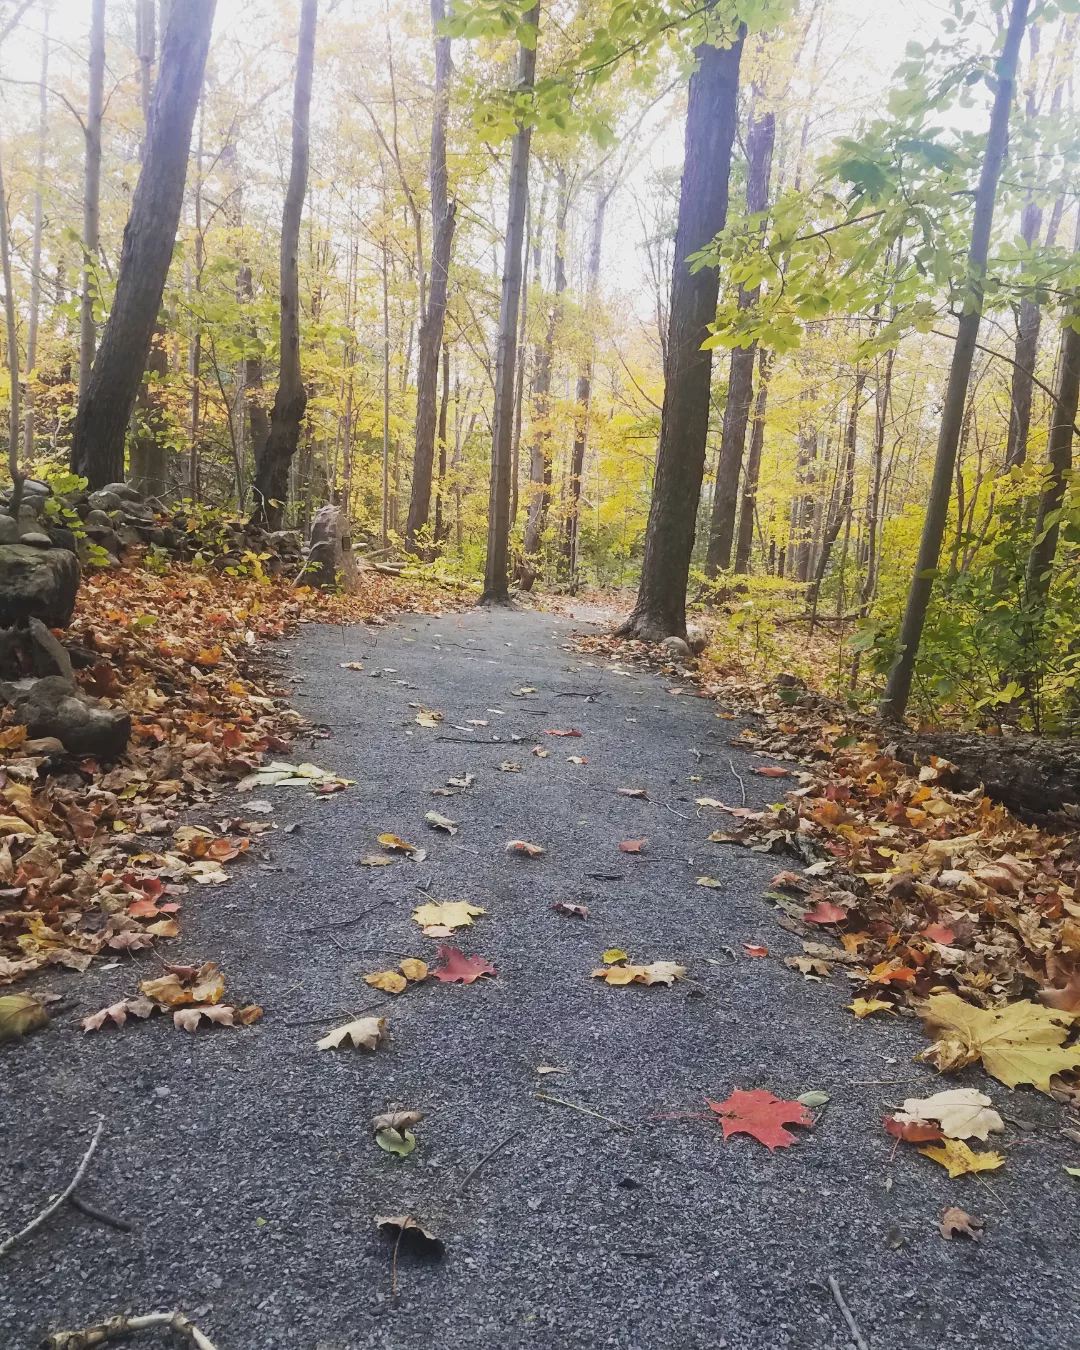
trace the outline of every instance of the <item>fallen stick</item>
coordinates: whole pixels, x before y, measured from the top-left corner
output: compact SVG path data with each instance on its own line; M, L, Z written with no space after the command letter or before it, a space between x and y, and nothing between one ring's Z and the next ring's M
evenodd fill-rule
M459 1192L464 1190L470 1181L477 1175L484 1165L514 1139L520 1135L523 1127L517 1127L479 1160L475 1165L465 1176L457 1188Z
M736 769L732 760L729 758L729 767L732 773L740 785L741 793L741 805L745 808L747 801L747 793L745 781Z
M83 1199L77 1194L73 1194L68 1197L68 1203L79 1212L90 1218L124 1233L132 1233L133 1225L125 1219L109 1214Z
M549 1103L558 1104L604 1122L628 1133L633 1133L632 1128L624 1123L597 1112L589 1108L562 1098L540 1092L535 1092L534 1096L538 1099Z
M858 1350L870 1350L869 1344L862 1334L843 1296L835 1276L829 1275L828 1280L828 1286L839 1309L846 1323Z
M54 1332L41 1343L41 1350L89 1350L106 1342L122 1338L133 1332L162 1327L185 1337L196 1350L215 1350L213 1343L184 1315L177 1311L134 1316L120 1315L98 1325L77 1330Z
M5 1256L51 1217L72 1195L83 1179L100 1141L104 1128L104 1117L99 1117L97 1128L72 1180L62 1193L56 1197L33 1219L23 1229L6 1239L0 1246L0 1258Z

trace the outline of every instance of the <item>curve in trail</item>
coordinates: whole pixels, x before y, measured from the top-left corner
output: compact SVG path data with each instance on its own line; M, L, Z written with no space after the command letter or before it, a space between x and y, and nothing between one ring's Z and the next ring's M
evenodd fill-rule
M658 677L595 665L566 646L572 623L552 616L497 611L415 619L383 630L304 628L289 661L300 709L330 733L297 753L356 781L347 792L321 799L271 791L278 826L262 860L236 870L228 886L187 898L185 936L172 960L222 959L231 983L268 1009L254 1029L180 1035L161 1022L82 1039L65 1030L9 1048L0 1077L3 1219L30 1214L81 1153L77 1126L101 1111L109 1123L85 1196L137 1223L131 1237L67 1213L9 1258L0 1280L0 1345L24 1350L51 1327L84 1325L119 1309L182 1308L225 1350L442 1350L451 1347L841 1348L853 1342L828 1285L833 1276L869 1344L887 1350L1051 1350L1080 1341L1074 1286L1073 1199L1054 1144L1013 1129L1017 1120L1038 1124L1041 1103L979 1081L1011 1119L1008 1167L990 1181L953 1180L909 1147L895 1156L879 1122L887 1104L937 1090L941 1081L911 1058L921 1041L909 1022L860 1026L843 1010L844 982L805 983L779 959L800 949L761 899L782 860L704 841L718 820L693 799L735 797L728 742L739 724L717 720L709 700L671 694ZM498 972L471 985L426 982L393 999L365 986L362 975L435 950L410 917L425 899L465 899L487 911L454 939ZM786 1099L816 1089L832 1100L797 1146L771 1153L746 1136L724 1142L704 1106L736 1089L765 1088ZM430 1265L401 1252L391 1298L391 1244L374 1229L373 1215L414 1213L446 1242L446 1260ZM643 961L677 960L689 973L673 986L611 988L589 975L612 945ZM316 1051L316 1038L364 1009L388 1015L392 1040L375 1053ZM417 1151L403 1162L374 1147L369 1118L395 1107L423 1110ZM129 991L131 971L94 969L72 989L84 1013ZM982 1245L942 1241L936 1222L948 1204L988 1217ZM384 830L427 848L426 862L359 867ZM754 805L777 795L776 785L744 775ZM515 837L545 846L541 859L506 854ZM452 837L424 825L432 809L460 823ZM431 792L469 773L474 784L450 798ZM415 704L445 714L436 728L417 725ZM589 907L587 921L553 911L558 901ZM641 855L618 850L626 838L648 840ZM745 944L767 944L770 959L748 958ZM646 788L648 800L619 795L618 788ZM580 739L542 734L575 727Z

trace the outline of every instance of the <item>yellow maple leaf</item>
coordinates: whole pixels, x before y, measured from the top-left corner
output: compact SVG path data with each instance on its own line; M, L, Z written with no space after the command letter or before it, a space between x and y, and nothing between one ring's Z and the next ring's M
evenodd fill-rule
M407 988L407 980L404 975L394 971L382 970L364 976L364 982L370 986L391 994L399 994Z
M627 985L635 981L640 975L644 974L645 967L626 964L627 965L612 965L594 969L592 973L592 977L604 979L609 985Z
M851 1004L846 1005L854 1014L858 1018L865 1018L877 1012L888 1011L895 1011L895 1005L887 1001L871 998L855 998Z
M1052 1076L1080 1067L1080 1044L1069 1047L1061 1045L1069 1034L1071 1018L1029 1001L1019 1001L997 1010L978 1009L950 992L932 995L921 1008L928 1030L939 1032L937 1042L921 1056L943 1071L961 1067L980 1058L986 1071L1011 1088L1026 1082L1048 1093Z
M982 1152L975 1152L965 1143L959 1140L947 1138L936 1144L920 1148L919 1152L935 1161L948 1170L950 1178L955 1178L965 1174L998 1169L1004 1165L1005 1159L1001 1154L992 1151Z
M484 914L485 910L462 901L430 902L420 906L414 911L412 917L425 931L429 929L448 930L472 925L473 917ZM435 934L439 936L445 935L445 931Z
M342 1025L330 1031L317 1042L317 1048L324 1050L342 1048L349 1044L356 1048L375 1050L385 1036L387 1025L387 1019L382 1017L364 1017Z
M400 962L399 969L408 981L421 982L427 978L429 971L428 965L423 960L409 957L404 959Z

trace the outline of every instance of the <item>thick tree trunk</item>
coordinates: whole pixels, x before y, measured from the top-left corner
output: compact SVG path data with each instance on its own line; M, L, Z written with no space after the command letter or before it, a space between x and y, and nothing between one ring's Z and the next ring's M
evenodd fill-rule
M516 367L511 458L511 486L510 525L512 529L516 523L519 508L520 486L520 451L522 428L525 384L527 368L527 345L529 294L529 263L531 250L532 222L531 194L526 190L526 217L523 250L523 264L518 341L516 355Z
M752 397L753 375L758 346L755 342L746 347L734 348L731 352L727 403L725 409L705 568L707 575L712 576L730 565L738 501L738 487ZM765 210L768 205L772 158L775 141L775 118L771 110L758 118L752 109L747 132L747 212L752 215ZM738 303L740 309L751 308L757 301L761 288L756 287L749 291L740 288Z
M216 0L189 0L188 4L174 7L163 46L159 75L154 94L147 148L124 234L115 298L87 387L81 395L74 428L71 457L73 470L87 477L93 488L123 478L125 435L146 362L172 254L182 203L192 126L201 87Z
M300 355L299 278L298 259L300 227L307 188L309 153L309 128L318 0L302 0L301 6L294 91L290 174L284 203L280 249L280 365L278 386L271 414L269 434L258 450L253 491L256 521L269 529L280 529L288 494L289 467L296 452L308 397L302 378Z
M917 656L937 568L949 507L950 490L974 354L983 310L986 267L998 185L1008 145L1009 119L1015 84L1018 55L1028 17L1029 0L1013 0L1002 52L996 63L997 82L983 162L976 194L963 309L959 322L944 399L934 470L921 539L899 636L899 652L889 676L880 707L881 715L900 720L906 711Z
M486 560L482 601L505 602L509 597L509 548L511 476L516 354L522 275L522 250L532 127L526 124L518 126L511 149L507 227L505 241L498 335ZM536 41L531 47L519 46L516 87L517 94L526 94L533 88L536 68ZM538 29L540 10L538 3L525 16L525 22Z
M731 154L737 119L739 72L744 32L741 27L729 47L701 46L696 50L698 65L690 81L685 136L685 158L680 196L665 365L665 387L657 463L636 606L620 631L626 635L652 641L686 634L686 591L704 464L710 411L711 349L701 349L716 315L719 276L713 267L691 271L689 259L713 239L726 222Z
M105 43L105 0L92 0L89 41L88 95L85 125L85 157L83 211L83 257L81 291L79 361L79 388L80 400L86 394L95 357L96 329L93 310L96 285L96 271L100 249L100 185L102 150L102 127L104 99Z
M447 134L449 83L451 72L451 40L438 32L445 17L444 0L431 0L431 12L435 41L435 88L429 166L433 233L430 290L420 330L417 375L417 407L411 495L405 535L406 548L416 549L418 534L427 526L430 508L437 411L437 383L447 301L448 276L455 225L456 203L448 201Z
M764 446L764 421L767 402L769 366L769 353L761 348L759 357L758 384L750 446L743 481L735 553L734 572L739 575L749 574L761 458Z
M450 347L444 342L442 349L441 376L437 437L438 449L438 474L435 492L435 502L433 526L433 539L436 549L443 544L449 532L445 517L444 499L447 470L447 449L450 376Z
M38 127L36 155L31 254L31 277L30 312L27 332L26 355L27 381L35 369L41 305L41 268L43 225L43 185L48 134L48 75L50 48L49 29L50 10L46 8L42 17L43 25ZM33 398L28 382L23 432L23 454L28 459L32 455L34 441L34 421Z
M560 165L557 171L558 193L554 233L554 289L543 340L536 350L532 394L532 439L530 449L530 496L523 551L526 559L536 561L550 506L552 476L550 410L550 394L555 344L562 311L562 301L567 285L564 251L566 220L569 205L565 171Z
M571 594L577 590L580 531L580 505L585 456L588 442L595 340L590 329L586 352L580 368L575 391L575 431L572 449L568 489L569 495L565 518L563 552ZM604 225L611 188L601 186L597 193L593 218L586 277L585 304L587 319L591 321L591 308L598 288L601 268Z

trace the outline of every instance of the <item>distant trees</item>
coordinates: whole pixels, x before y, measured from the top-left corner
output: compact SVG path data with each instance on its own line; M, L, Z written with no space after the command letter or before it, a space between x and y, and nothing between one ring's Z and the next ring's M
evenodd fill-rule
M85 388L81 392L72 436L71 467L95 488L123 478L125 440L131 413L141 382L172 255L183 198L192 125L202 83L216 0L190 0L173 6L164 41L143 161L124 234L115 297Z
M291 165L283 212L280 245L280 356L278 385L265 442L256 448L256 470L253 489L255 506L254 518L269 529L280 529L288 494L289 467L298 447L300 431L307 405L307 392L302 379L300 345L299 238L308 178L311 100L318 0L302 0L298 35L291 138Z

